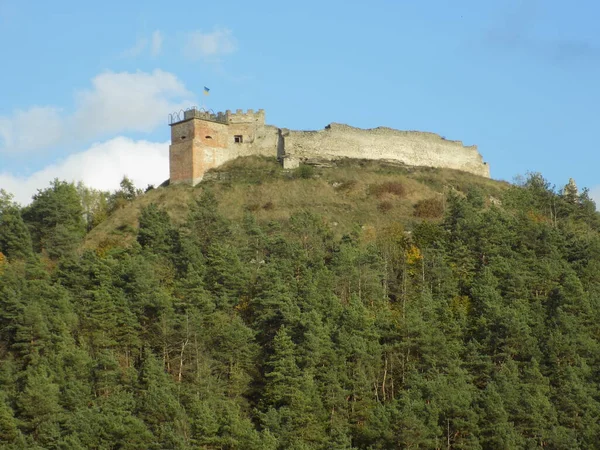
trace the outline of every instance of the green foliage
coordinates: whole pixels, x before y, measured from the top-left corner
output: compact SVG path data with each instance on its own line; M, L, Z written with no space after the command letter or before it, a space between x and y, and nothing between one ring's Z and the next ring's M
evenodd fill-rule
M295 176L302 179L309 179L315 176L315 170L314 166L305 164L301 164L296 170L295 172Z
M205 189L197 201L191 206L188 218L186 223L186 227L193 243L205 254L213 241L220 240L226 240L230 233L228 221L221 215L218 209L218 203L213 192L207 189Z
M87 230L90 230L102 222L107 218L109 213L108 209L108 205L110 194L108 192L90 188L80 182L75 186L79 195L82 207Z
M31 238L29 231L21 216L21 213L18 207L14 205L10 205L0 209L0 251L11 260L20 259L25 259L32 256L33 252Z
M85 224L83 218L83 211L79 195L74 184L55 179L47 189L38 191L33 197L33 202L23 211L23 217L30 230L34 248L38 252L45 251L53 259L73 252L85 234Z
M336 235L333 224L308 206L270 223L247 212L239 220L227 219L214 191L204 189L180 223L157 202L141 201L133 184L124 182L118 196L125 203L140 202L137 238L129 248L75 252L80 236L105 210L104 194L55 180L48 189L38 192L31 205L23 210L5 193L0 193L0 252L8 257L0 265L0 448L245 449L385 449L410 448L491 449L522 448L598 449L600 405L600 343L600 223L592 201L572 186L558 193L537 173L506 191L499 206L490 206L482 189L453 190L444 203L419 203L415 215L428 218L407 229L398 222L364 228L360 222L344 236ZM370 193L384 201L407 194L392 181L375 184ZM437 221L427 208L445 205L444 217Z
M14 443L18 439L20 435L17 422L14 416L13 408L6 402L5 394L0 397L0 442L7 443Z
M169 249L173 239L175 239L175 232L171 226L170 220L167 211L160 209L156 204L152 203L140 211L139 226L137 238L138 243L143 247L147 247L156 253L167 253Z
M111 213L118 209L125 207L125 206L143 193L143 190L136 188L133 182L126 176L124 176L120 183L120 189L117 190L108 197L108 212Z

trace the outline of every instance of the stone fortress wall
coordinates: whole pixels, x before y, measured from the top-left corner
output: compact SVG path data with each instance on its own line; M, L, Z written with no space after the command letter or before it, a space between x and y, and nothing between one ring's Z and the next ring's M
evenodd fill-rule
M196 185L201 180L205 172L237 157L254 155L277 156L286 168L298 167L299 163L350 158L395 161L410 165L457 169L489 178L489 167L482 159L475 145L466 147L459 141L450 141L432 133L393 130L389 128L361 129L334 123L319 131L292 131L265 124L265 110L213 113L191 109L171 117L170 182Z
M447 140L434 133L410 131L401 131L389 128L361 129L342 124L332 123L323 130L310 132L302 131L283 131L285 142L285 153L290 159L300 161L304 159L319 158L327 160L346 158L399 161L407 165L447 168L461 170L490 178L489 167L483 160L476 146L464 146L461 141Z

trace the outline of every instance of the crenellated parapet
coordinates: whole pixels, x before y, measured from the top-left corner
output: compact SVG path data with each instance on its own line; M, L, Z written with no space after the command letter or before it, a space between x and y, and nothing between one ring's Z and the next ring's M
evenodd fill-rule
M216 113L211 110L201 109L194 107L192 107L185 110L180 110L180 111L169 114L169 125L173 125L181 122L186 121L193 119L197 119L227 124L228 122L226 114L221 112Z
M264 109L259 109L256 113L253 109L249 109L245 112L241 109L237 109L235 113L228 110L224 113L226 114L228 123L232 124L243 123L254 123L260 125L265 125L265 113Z
M256 112L252 109L245 110L237 109L234 113L230 110L223 112L216 112L195 107L191 107L186 110L182 110L169 114L169 125L173 125L187 120L196 119L222 123L227 124L248 124L265 125L265 113L264 109L260 109Z
M207 120L222 123L227 123L227 118L225 114L221 112L215 113L211 111L199 110L192 110L190 111L186 111L186 120L190 118L194 118L203 120Z

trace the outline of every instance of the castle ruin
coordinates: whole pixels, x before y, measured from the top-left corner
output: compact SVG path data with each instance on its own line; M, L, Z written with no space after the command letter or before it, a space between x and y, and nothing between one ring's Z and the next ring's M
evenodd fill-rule
M394 161L409 165L456 169L490 178L489 167L482 159L476 146L464 146L461 141L448 140L434 133L395 130L390 128L360 129L345 125L333 123L318 131L294 131L265 124L265 110L215 113L194 108L170 115L171 136L170 155L170 182L194 185L201 181L207 171L237 157L254 155L277 156L285 169L292 169L307 161L329 161L349 158Z

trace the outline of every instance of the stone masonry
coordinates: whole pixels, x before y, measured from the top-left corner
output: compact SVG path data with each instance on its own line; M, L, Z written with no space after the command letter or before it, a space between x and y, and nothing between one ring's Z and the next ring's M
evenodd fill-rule
M201 181L205 172L237 157L254 155L277 156L286 169L298 167L300 163L348 158L396 161L408 165L456 169L490 178L489 167L482 159L476 146L465 146L459 141L447 140L434 133L395 130L389 128L361 129L334 123L319 131L292 131L265 124L265 110L254 110L219 113L215 114L191 108L180 115L171 115L170 183L185 183L194 185Z

